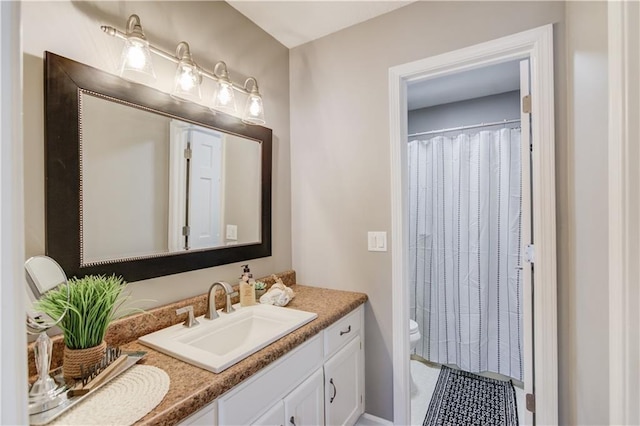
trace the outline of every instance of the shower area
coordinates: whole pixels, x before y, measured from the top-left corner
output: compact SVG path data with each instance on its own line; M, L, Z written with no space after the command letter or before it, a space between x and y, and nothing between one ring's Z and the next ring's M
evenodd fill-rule
M410 291L412 319L418 323L423 337L416 347L416 355L440 364L453 364L468 372L490 371L522 380L521 307L521 278L517 267L520 256L521 189L520 184L520 127L506 127L491 131L487 125L457 131L454 135L431 134L409 141L409 230Z
M439 369L444 365L454 369L513 382L517 386L524 380L522 282L519 265L522 254L522 186L520 102L520 78L518 61L472 72L436 79L408 89L409 111L407 151L408 205L409 306L411 319L417 324L421 336L412 349L412 393L419 392L424 383L436 380L413 372L415 360ZM418 402L412 401L412 417L424 418L425 404L422 396ZM415 417L414 408L422 412Z

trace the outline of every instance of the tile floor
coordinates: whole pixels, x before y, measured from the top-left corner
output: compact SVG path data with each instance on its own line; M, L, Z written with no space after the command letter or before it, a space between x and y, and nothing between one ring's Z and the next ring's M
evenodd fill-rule
M411 368L411 425L422 425L427 412L431 397L436 385L440 371L440 366L430 366L415 360L411 360L410 364ZM520 414L524 409L524 392L522 388L515 386L518 415L522 425L522 417Z

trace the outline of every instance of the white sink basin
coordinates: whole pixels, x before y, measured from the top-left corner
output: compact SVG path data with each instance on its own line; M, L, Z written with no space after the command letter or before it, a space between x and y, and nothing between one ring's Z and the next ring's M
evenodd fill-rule
M316 318L317 314L293 309L263 304L247 307L233 306L238 310L229 314L221 313L219 318L210 320L198 316L199 325L189 328L178 324L138 338L141 343L166 354L218 374L229 367Z

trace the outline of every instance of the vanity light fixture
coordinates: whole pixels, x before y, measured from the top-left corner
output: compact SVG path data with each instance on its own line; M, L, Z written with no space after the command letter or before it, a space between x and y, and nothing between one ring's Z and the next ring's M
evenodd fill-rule
M228 71L225 62L219 61L214 68L214 74L218 79L218 85L214 97L214 104L212 108L233 114L237 113L233 84L230 79ZM219 67L221 69L220 74L216 73Z
M197 102L201 100L201 94L200 87L202 80L200 73L197 66L193 60L188 43L181 41L176 48L176 56L180 59L176 71L174 82L174 88L170 96Z
M110 26L101 26L102 30L109 35L125 40L125 47L123 51L120 72L123 78L149 84L155 82L155 75L151 62L151 52L166 59L178 64L175 77L174 86L171 96L200 103L202 77L206 77L214 81L217 85L211 108L214 112L217 110L233 114L237 113L235 98L235 90L248 95L241 121L250 124L261 125L265 124L263 104L262 98L258 90L257 80L253 77L247 78L243 86L235 83L230 79L225 61L220 61L214 66L214 71L210 72L196 64L193 59L188 44L183 41L178 44L175 56L154 46L147 41L142 30L139 17L131 14L127 22L127 30L126 34Z
M127 32L125 38L125 44L121 55L120 76L127 79L143 83L151 83L155 82L156 78L151 59L151 54L149 48L149 44L145 36L141 26L140 18L135 14L130 16L127 22Z
M263 103L262 98L259 92L256 78L250 77L245 82L244 87L249 93L245 106L242 121L250 124L261 125L265 124ZM248 84L253 82L252 88L250 92L247 88Z

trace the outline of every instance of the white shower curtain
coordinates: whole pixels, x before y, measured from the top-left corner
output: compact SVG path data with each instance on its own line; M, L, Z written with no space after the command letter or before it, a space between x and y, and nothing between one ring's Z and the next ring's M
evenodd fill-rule
M410 205L409 238L411 316L418 322L423 337L416 350L417 354L431 361L443 364L454 364L469 372L493 371L522 381L522 278L518 268L521 249L521 204L520 129L484 131L452 137L439 136L423 141L410 141L409 146L409 201Z

